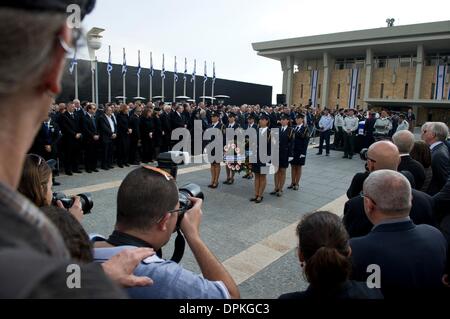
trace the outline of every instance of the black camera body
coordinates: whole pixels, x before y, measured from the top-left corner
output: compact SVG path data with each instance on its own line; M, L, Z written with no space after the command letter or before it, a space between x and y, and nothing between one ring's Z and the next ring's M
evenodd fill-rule
M93 202L91 193L83 193L76 196L80 197L80 200L82 209L85 215L90 214L94 204ZM68 209L72 207L74 202L74 198L66 196L64 193L59 193L55 192L54 194L53 192L52 204L56 206L56 203L59 199L63 205L66 209Z
M180 209L182 209L182 211L179 215L177 222L177 228L179 228L182 220L186 211L187 211L193 207L193 203L189 200L190 197L199 198L203 200L204 198L204 194L203 194L199 185L191 183L190 183L183 186L179 189L179 199Z
M367 161L368 157L368 149L366 148L362 149L360 152L360 156L361 160L366 161Z

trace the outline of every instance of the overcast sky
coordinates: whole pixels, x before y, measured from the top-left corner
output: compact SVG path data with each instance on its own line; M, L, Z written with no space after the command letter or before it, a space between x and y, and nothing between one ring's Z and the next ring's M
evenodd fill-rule
M164 52L166 70L173 71L173 58L177 56L179 72L184 70L184 58L188 58L188 72L192 74L193 60L197 58L197 74L203 74L203 62L208 61L208 75L212 76L212 61L216 62L216 76L220 78L269 85L273 86L274 97L281 92L282 73L280 62L257 56L250 43L255 42L337 32L384 27L386 18L391 17L396 18L395 25L399 25L446 20L450 20L450 5L448 0L435 0L431 2L413 0L409 1L380 0L374 1L350 0L333 1L271 0L102 0L97 0L97 5L93 13L86 18L84 25L87 30L94 26L105 28L103 46L98 53L99 60L107 62L108 56L108 45L111 45L113 63L122 64L122 47L126 48L128 65L137 65L137 52L141 49L141 66L148 68L150 51L152 51L154 67L160 70L162 57Z

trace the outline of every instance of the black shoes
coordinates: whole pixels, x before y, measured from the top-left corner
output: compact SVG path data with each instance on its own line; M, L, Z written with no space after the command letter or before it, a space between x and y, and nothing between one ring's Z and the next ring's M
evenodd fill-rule
M54 181L53 184L53 186L60 186L61 184L61 183Z
M264 197L259 197L255 200L255 204L256 203L258 204L262 202Z
M320 152L315 155L324 155Z

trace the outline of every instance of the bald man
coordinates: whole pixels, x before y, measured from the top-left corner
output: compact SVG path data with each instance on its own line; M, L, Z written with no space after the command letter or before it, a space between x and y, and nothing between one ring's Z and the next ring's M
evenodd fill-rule
M441 280L444 274L447 252L447 242L439 230L428 225L416 225L411 219L409 213L411 209L413 196L410 184L402 174L389 170L380 170L370 174L364 183L364 206L366 216L374 226L366 236L351 239L350 244L352 251L352 280L373 282L367 277L372 275L374 271L368 272L368 265L377 265L380 272L379 274L381 289L386 299L397 298L404 298L406 293L417 297L417 293L439 293L442 288Z
M360 173L356 174L348 191L354 192L355 196L349 196L350 200L345 205L343 222L351 238L367 235L373 227L373 225L364 213L364 208L363 197L361 196L362 186L365 180L375 171L384 170L396 171L401 161L399 150L392 142L386 141L381 141L373 144L369 149L367 156L367 165L368 171L365 173ZM432 197L422 192L413 189L413 205L411 211L411 219L417 224L423 224L436 225L435 221L433 217L433 202ZM402 171L401 174L407 178L412 186L414 183L414 177L409 171Z

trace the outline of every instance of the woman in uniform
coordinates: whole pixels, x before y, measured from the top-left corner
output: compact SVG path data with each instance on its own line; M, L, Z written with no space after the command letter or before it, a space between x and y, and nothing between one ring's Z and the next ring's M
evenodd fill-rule
M289 127L290 117L286 114L282 114L280 119L281 127L279 133L279 164L278 171L274 174L275 190L269 194L280 197L282 196L286 177L286 170L289 166L289 156L290 158L292 153L291 149L293 136L293 128Z
M221 167L220 166L220 160L219 162L212 160L214 161L210 161L211 163L211 184L207 186L215 190L218 186ZM224 129L225 129L223 124L219 121L219 115L216 111L211 114L211 125L207 128L209 129L213 129L213 128L221 130L221 131L223 135ZM211 152L211 156L213 157L215 156L215 152L214 148ZM214 141L215 137L213 136L210 142L210 143ZM222 147L223 150L223 143L221 143Z
M305 164L306 157L309 139L309 132L307 127L304 123L305 114L299 113L296 116L296 125L293 131L293 158L291 162L290 161L292 171L291 176L292 180L291 184L288 189L298 190L302 172L302 168Z
M262 113L260 117L259 124L260 125L258 130L257 137L258 144L257 145L257 163L252 164L252 170L255 175L255 197L249 200L260 204L263 200L263 196L264 192L267 182L266 176L268 168L268 163L262 162L261 159L261 155L262 150L260 148L261 140L265 141L267 146L267 156L270 156L271 152L271 136L269 127L268 127L270 119L266 114Z

